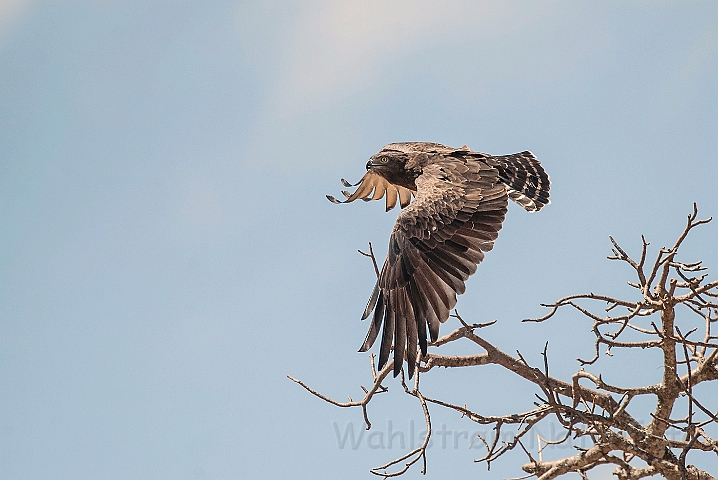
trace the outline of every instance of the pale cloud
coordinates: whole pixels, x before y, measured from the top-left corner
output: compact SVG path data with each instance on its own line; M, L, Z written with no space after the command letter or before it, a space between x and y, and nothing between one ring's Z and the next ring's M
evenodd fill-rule
M26 0L0 0L0 21L4 21L9 18L19 13L25 5L26 6L29 2Z
M371 1L367 2L316 2L311 4L300 14L298 24L286 52L286 59L282 62L278 87L275 100L279 112L290 113L296 109L300 111L317 107L317 102L328 102L361 88L378 82L390 61L412 47L416 48L424 39L439 36L452 25L456 28L466 21L466 15L462 16L456 5L446 4L442 6L428 2L394 2ZM491 7L483 2L477 2L473 7L474 15L489 17Z
M0 0L0 45L2 45L7 37L11 33L22 18L27 12L32 2L28 0Z
M245 147L244 158L266 156L266 146L271 145L275 164L288 165L296 161L296 151L310 151L320 145L326 150L337 148L349 149L358 144L343 114L335 109L350 98L371 102L391 93L401 79L396 72L433 76L442 88L462 97L485 94L491 85L518 77L535 81L567 74L576 60L601 44L592 33L583 20L575 21L578 9L567 8L565 2L477 1L322 1L280 2L266 0L243 5L236 12L237 36L246 61L262 79L264 93L251 141ZM433 61L441 63L411 65L412 58L428 57L414 53L437 48L444 53ZM568 31L576 42L567 46L562 36ZM547 46L546 37L551 48L542 50L537 45ZM329 161L313 158L311 162Z
M383 73L401 56L428 45L444 44L455 45L496 36L509 36L552 13L556 7L556 2L542 3L539 7L524 3L479 1L472 2L402 1L391 2L372 0L364 2L346 1L317 1L302 3L291 27L275 34L282 35L282 44L276 56L274 88L267 105L278 116L291 116L310 110L321 109L346 96L381 82ZM261 31L265 38L272 29L266 28ZM418 69L431 69L426 65L417 65Z
M604 30L592 16L592 8L572 8L571 4L555 0L542 2L452 1L329 1L277 2L264 0L239 7L236 16L237 34L246 58L263 77L265 87L264 110L276 118L289 120L310 112L322 111L349 96L387 83L386 76L396 62L404 62L412 53L425 48L442 48L446 53L448 65L453 54L458 62L469 59L473 64L454 64L455 69L482 75L465 75L463 80L446 71L447 87L458 80L456 87L481 92L481 83L499 82L517 75L531 74L533 82L566 74L577 59L606 45L606 39L601 37ZM420 64L415 69L432 76L437 66ZM464 85L468 77L472 85Z

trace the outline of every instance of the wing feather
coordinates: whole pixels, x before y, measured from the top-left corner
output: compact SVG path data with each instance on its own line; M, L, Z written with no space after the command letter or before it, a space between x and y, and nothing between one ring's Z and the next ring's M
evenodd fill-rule
M362 316L362 320L365 320L374 309L378 298L380 293L379 282L377 281L371 296L369 300Z
M388 182L377 182L377 183L374 187L374 191L371 200L377 200L382 198L387 190Z
M439 327L441 322L440 318L448 318L449 314L449 308L442 302L434 288L428 283L421 270L417 270L414 277L415 283L418 291L416 296L423 298L426 316L425 320L428 325L432 341L435 341L438 337ZM426 333L424 330L423 335L424 341L426 341ZM419 330L420 340L423 332ZM426 346L424 346L423 353L426 354ZM415 305L420 303L417 299Z
M402 186L398 186L397 189L399 194L400 204L401 208L404 208L410 204L412 194L410 190Z
M406 340L407 323L413 322L408 313L406 293L406 288L396 290L396 305L395 320L394 343L394 375L397 376L402 367L404 359Z
M382 335L382 340L380 349L379 364L379 369L382 369L387 362L388 361L393 339L395 327L396 302L394 296L390 293L387 297L387 304L384 315L384 325ZM370 344L367 348L371 346Z
M383 367L389 359L392 343L394 347L394 376L399 373L406 358L409 376L413 375L418 353L427 354L427 329L432 342L438 338L440 324L446 321L456 302L456 295L465 292L465 281L475 272L485 253L491 249L501 227L507 209L508 197L507 187L499 182L498 170L486 159L444 156L435 163L428 163L416 180L417 189L414 200L410 204L412 191L389 183L386 190L387 211L395 206L398 199L404 210L399 214L389 244L389 252L376 287L381 293L373 292L364 314L365 319L374 308L374 317L362 349L367 350L376 339L382 322L383 328L379 359L379 369Z
M376 189L381 190L382 184L386 181L380 176L375 174L371 175L368 174L373 172L368 172L363 178L360 185L354 193L348 197L344 203L348 203L353 201L359 198L364 198L368 196L372 191Z
M433 249L435 250L427 254L427 263L435 275L455 292L462 295L465 291L465 286L460 274L451 266L444 262L438 255L438 249Z
M394 208L396 204L397 200L397 192L396 188L389 187L386 191L386 211L388 211Z
M358 184L357 190L353 193L346 191L341 192L347 198L342 202L330 195L326 197L334 203L350 203L357 199L370 200L378 200L386 196L386 211L393 209L396 205L398 197L401 208L405 208L410 204L413 192L408 188L398 185L393 184L373 170L369 170L362 178ZM352 185L342 179L342 183L347 187Z
M427 350L426 333L426 301L422 298L416 296L416 283L412 280L407 288L408 300L412 308L415 321L408 324L407 333L407 359L409 372L413 372L417 358L417 340L421 350L422 354L426 354ZM422 331L423 333L423 341L422 338Z
M382 321L385 314L385 305L383 296L383 292L380 291L377 298L372 322L364 342L359 351L362 352L367 351L374 343L381 327Z

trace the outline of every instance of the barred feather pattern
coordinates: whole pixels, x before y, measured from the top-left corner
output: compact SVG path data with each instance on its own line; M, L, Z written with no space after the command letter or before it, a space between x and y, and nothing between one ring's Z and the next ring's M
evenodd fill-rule
M498 162L499 180L508 187L508 193L510 198L529 212L539 211L546 205L550 203L549 196L550 180L540 163L530 150L515 154L504 156L496 156L492 158Z

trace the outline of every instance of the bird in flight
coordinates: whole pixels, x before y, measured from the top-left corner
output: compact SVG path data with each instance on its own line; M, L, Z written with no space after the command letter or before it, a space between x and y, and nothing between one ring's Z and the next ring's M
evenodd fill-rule
M539 211L549 202L550 180L539 162L530 151L502 156L495 156L473 151L466 146L457 149L435 143L417 142L387 144L365 164L367 171L353 193L344 190L345 202L326 195L334 203L348 203L358 199L368 201L386 198L386 212L395 207L398 198L402 210L398 216L389 241L388 254L361 320L373 314L370 326L360 352L366 351L373 345L383 324L379 361L379 370L387 363L393 344L394 356L393 372L396 378L406 358L410 379L413 375L418 358L417 345L423 355L427 354L427 329L432 342L438 339L440 324L446 321L456 302L456 295L464 293L466 280L475 272L485 253L492 249L505 216L510 198L529 212ZM343 184L348 187L353 186L342 179Z

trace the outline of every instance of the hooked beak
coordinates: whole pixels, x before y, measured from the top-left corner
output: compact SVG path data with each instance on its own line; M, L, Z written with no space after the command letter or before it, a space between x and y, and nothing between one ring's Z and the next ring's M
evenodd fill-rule
M370 159L366 164L366 169L367 171L371 169L373 167L372 162Z

